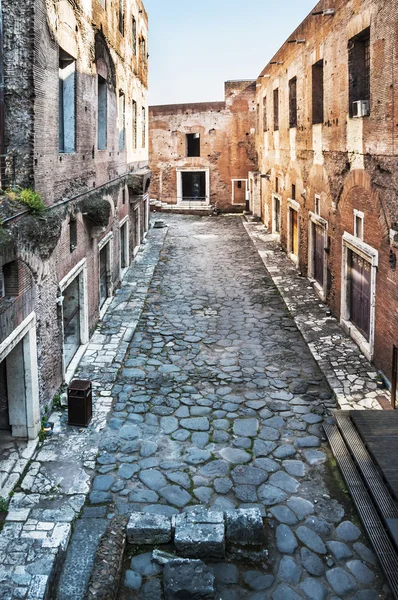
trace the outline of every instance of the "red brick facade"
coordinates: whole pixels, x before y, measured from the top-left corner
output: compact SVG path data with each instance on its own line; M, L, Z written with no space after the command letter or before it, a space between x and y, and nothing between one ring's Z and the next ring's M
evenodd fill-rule
M206 210L209 206L217 204L221 211L242 212L245 206L246 184L249 171L255 170L256 158L254 147L255 105L255 83L251 81L225 82L225 102L154 106L150 107L150 148L150 165L153 175L151 190L151 197L156 203L157 208L184 210ZM191 193L184 192L181 172L204 172L206 189L200 193L200 200L187 200ZM188 156L187 138L190 134L199 135L200 145L199 156Z
M66 369L64 331L67 296L64 292L73 280L75 269L84 268L84 294L80 291L87 326L80 333L82 346L98 322L101 307L100 256L102 245L107 242L106 292L109 299L120 284L123 271L121 245L123 227L124 231L126 262L132 261L148 227L149 198L147 78L148 20L142 0L127 0L122 3L78 0L72 4L65 0L28 0L22 5L11 0L4 0L2 6L4 33L5 113L5 152L15 163L15 183L19 186L32 188L39 193L47 209L40 217L8 215L0 201L1 218L9 238L2 236L0 266L7 281L0 304L0 344L12 338L15 328L34 312L36 325L40 398L42 407L50 401L64 379ZM64 102L74 107L74 130L66 118L62 135L74 148L61 148L61 93ZM63 60L67 66L74 64L74 92L61 91ZM103 121L100 126L100 81L104 85ZM9 276L13 264L19 266L13 279ZM98 135L101 126L103 130L103 141ZM133 39L133 18L137 39ZM123 8L123 19L119 13L119 7Z
M333 312L387 378L391 378L393 344L398 345L398 271L394 268L398 249L398 182L396 174L398 163L398 94L397 37L398 5L387 0L336 0L333 14L323 14L325 3L319 2L312 13L294 32L262 72L257 81L258 122L256 140L261 176L258 184L261 203L252 206L272 232L280 233L282 243L302 273L310 276L320 294L330 305ZM298 256L292 252L292 233L296 233L292 210L298 211ZM369 100L369 104L362 104L365 116L354 116L360 100ZM354 294L357 274L361 291ZM274 222L280 206L280 227ZM275 102L279 113L279 123L275 123ZM324 278L319 277L323 260ZM317 267L319 284L313 274ZM365 270L359 276L356 268ZM353 229L357 218L357 232Z

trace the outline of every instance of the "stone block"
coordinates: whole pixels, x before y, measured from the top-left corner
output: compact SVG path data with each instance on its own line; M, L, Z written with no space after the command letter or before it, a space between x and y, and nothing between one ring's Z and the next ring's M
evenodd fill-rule
M225 511L226 538L229 543L241 545L262 545L264 541L264 527L261 512L258 508L251 508L249 509L241 509Z
M211 557L216 558L221 558L225 557L225 529L223 515L221 512L215 512L198 509L174 517L175 532L174 541L176 548L180 555L191 558Z
M177 560L165 565L163 577L165 600L175 600L178 598L195 598L195 600L214 600L215 596L214 581L214 575L211 569L199 560L181 561Z
M133 513L131 516L127 526L127 539L129 543L141 545L166 544L171 541L171 521L169 517L162 515L142 513Z

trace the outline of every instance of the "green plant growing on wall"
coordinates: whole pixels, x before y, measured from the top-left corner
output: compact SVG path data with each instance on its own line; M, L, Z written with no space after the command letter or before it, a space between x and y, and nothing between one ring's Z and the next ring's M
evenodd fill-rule
M20 199L29 209L32 214L39 214L43 212L45 208L45 206L39 194L30 189L23 189L20 194Z

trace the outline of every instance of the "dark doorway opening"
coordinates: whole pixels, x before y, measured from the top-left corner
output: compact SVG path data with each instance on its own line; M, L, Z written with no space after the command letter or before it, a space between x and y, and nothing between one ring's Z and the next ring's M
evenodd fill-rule
M109 296L108 289L108 253L109 251L107 243L100 251L100 306L101 308Z
M313 224L313 237L314 241L313 248L314 256L313 258L314 262L314 277L318 284L323 288L324 282L324 230L321 226Z
M11 431L11 428L9 418L9 403L8 398L7 375L6 360L3 360L0 364L0 430L5 431Z
M206 201L206 173L203 171L199 171L197 172L182 172L182 191L183 201Z
M63 314L64 338L64 347L65 365L68 366L79 348L81 344L80 319L80 278L78 275L64 291Z

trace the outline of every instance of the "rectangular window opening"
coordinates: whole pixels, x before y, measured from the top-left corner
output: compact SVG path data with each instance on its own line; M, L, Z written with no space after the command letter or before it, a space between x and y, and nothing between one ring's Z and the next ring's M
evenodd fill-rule
M348 47L349 83L349 111L350 117L355 117L368 116L370 113L370 28L368 28L349 40Z
M273 101L274 121L274 131L278 131L279 129L279 90L277 87L273 92Z
M289 128L297 128L297 78L295 77L289 81Z
M324 122L324 64L322 59L312 66L312 124L319 124Z
M100 76L98 76L98 141L98 149L102 150L106 149L107 145L107 83L105 79Z
M145 107L142 107L142 148L145 148L146 146L146 111Z
M133 100L132 103L132 146L133 150L137 149L137 104L135 100Z
M315 196L315 213L316 215L320 215L320 196L316 195Z
M361 240L365 239L364 238L364 218L362 214L355 214L354 217L354 236Z
M124 35L124 0L119 0L119 4L118 21L118 27L121 34Z
M265 133L268 129L267 120L267 99L265 96L263 99L263 130Z
M278 195L279 191L279 178L277 177L275 177L275 191Z
M119 120L119 149L122 150L125 148L125 95L120 91L119 96L118 108L119 114L118 113Z
M187 157L200 157L200 134L198 133L194 133L190 134L186 134L186 146Z
M134 55L136 55L137 51L137 25L136 20L133 16L132 21L132 50Z
M296 199L296 185L292 184L291 198L294 200Z
M69 224L69 234L70 248L70 252L73 252L77 247L77 220L71 218Z
M60 48L59 51L59 141L59 153L71 153L75 152L76 146L76 110L75 106L76 70L76 62L74 58Z

